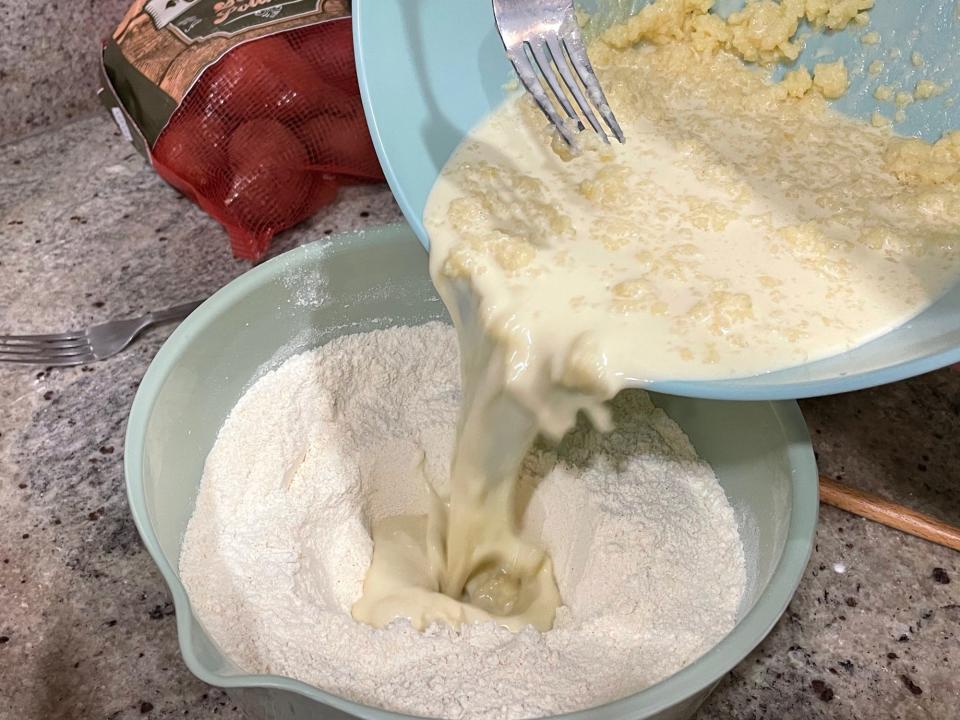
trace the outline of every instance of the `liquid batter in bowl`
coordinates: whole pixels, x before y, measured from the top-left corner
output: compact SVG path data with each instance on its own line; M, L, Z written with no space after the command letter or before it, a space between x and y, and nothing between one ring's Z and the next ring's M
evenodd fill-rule
M845 92L849 75L842 61L795 68L778 84L752 64L796 59L800 18L830 31L865 22L872 0L754 2L725 20L709 13L710 0L660 0L605 34L590 52L628 141L607 146L586 132L573 152L548 129L542 115L525 96L509 101L476 128L449 160L429 198L424 219L431 238L431 276L459 329L464 395L448 500L437 500L428 520L387 519L375 533L374 559L354 616L377 626L405 616L422 625L438 619L453 624L491 615L508 626L550 627L559 598L546 554L518 538L513 497L520 463L536 434L562 437L582 410L601 428L608 426L604 402L626 385L636 381L734 378L766 372L840 353L890 330L923 310L959 279L960 268L960 134L948 135L934 146L895 137L888 130L862 124L833 112L825 101Z
M569 159L563 146L551 142L540 113L524 98L507 104L476 130L451 160L430 197L425 216L436 274L468 283L487 311L489 327L502 334L504 317L523 331L510 334L512 343L542 347L544 356L565 358L585 344L603 348L591 361L601 383L612 387L624 379L710 379L747 376L823 358L864 343L915 316L957 281L960 270L960 184L921 177L933 160L917 158L912 174L903 161L915 150L909 142L831 111L816 89L796 97L727 53L703 55L687 44L595 51L604 85L629 132L627 145L605 145L584 134L585 152ZM941 152L960 168L960 136L941 140Z

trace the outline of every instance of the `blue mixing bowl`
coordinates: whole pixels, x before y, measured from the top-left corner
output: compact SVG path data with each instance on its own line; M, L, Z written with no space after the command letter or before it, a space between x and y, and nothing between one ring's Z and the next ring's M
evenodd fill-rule
M506 97L505 84L512 74L494 25L490 0L355 0L353 7L354 37L361 91L375 145L389 183L407 219L425 248L429 244L422 220L425 202L441 168L465 135ZM656 381L647 388L677 395L723 399L786 399L844 392L903 379L960 361L960 288L958 284L930 308L909 322L874 341L838 356L758 376L722 381ZM877 0L868 30L880 32L882 42L873 46L859 42L860 30L812 35L800 59L806 66L843 56L851 72L851 89L834 107L867 120L877 105L871 94L878 84L900 84L910 88L923 77L942 84L960 78L960 20L955 0L923 0L907 5L889 0ZM898 131L932 140L949 129L960 128L960 103L953 103L960 89L959 81L941 96L910 107L907 121L897 126ZM578 4L596 13L595 22L608 25L647 4L647 0L586 0ZM876 58L885 61L882 74L871 77L865 68ZM717 10L724 14L744 4L736 0L720 0ZM923 56L923 67L914 66L911 56L915 50ZM892 48L899 50L899 57L890 57Z

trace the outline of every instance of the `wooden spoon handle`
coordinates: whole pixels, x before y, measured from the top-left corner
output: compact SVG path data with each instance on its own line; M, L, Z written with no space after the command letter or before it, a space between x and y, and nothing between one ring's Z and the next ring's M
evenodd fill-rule
M934 543L960 551L960 528L948 524L929 516L871 494L847 487L827 477L820 476L819 483L821 502L885 525Z

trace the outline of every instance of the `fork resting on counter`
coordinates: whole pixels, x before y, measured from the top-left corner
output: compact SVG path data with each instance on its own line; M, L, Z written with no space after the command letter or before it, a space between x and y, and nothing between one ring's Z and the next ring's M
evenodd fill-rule
M0 363L13 363L50 366L74 366L105 359L118 353L125 348L143 331L153 326L182 320L200 305L202 301L194 301L147 313L137 318L113 320L81 330L41 335L0 335Z

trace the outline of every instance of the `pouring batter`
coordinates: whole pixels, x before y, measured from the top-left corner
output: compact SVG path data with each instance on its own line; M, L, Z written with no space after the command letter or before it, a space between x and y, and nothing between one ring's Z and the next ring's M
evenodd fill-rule
M608 424L603 403L626 385L657 379L731 378L766 372L844 352L890 330L923 310L956 281L960 270L960 134L949 135L932 147L835 114L824 101L844 92L848 76L842 62L793 71L780 85L741 62L795 59L797 22L811 3L754 3L725 21L707 13L709 1L661 0L603 38L591 51L598 74L629 140L625 146L603 144L586 134L576 154L545 129L542 115L525 97L508 101L471 133L445 166L425 208L433 280L456 324L461 349L464 396L448 500L436 499L428 518L387 518L374 530L374 559L353 616L378 627L404 616L421 628L436 620L456 624L491 618L510 627L550 628L559 599L548 556L517 536L513 495L520 462L538 432L559 439L582 410L601 428ZM839 30L873 3L850 0L809 19Z

